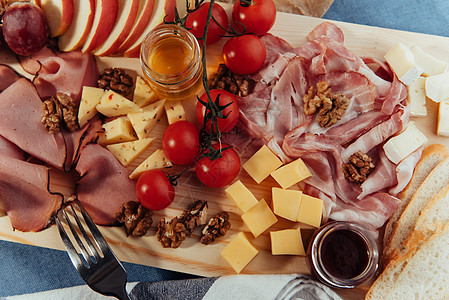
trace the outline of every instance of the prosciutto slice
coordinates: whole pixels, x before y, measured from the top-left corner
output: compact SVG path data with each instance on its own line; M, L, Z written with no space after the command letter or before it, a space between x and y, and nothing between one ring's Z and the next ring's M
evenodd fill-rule
M50 134L43 126L41 120L43 115L42 102L36 90L31 82L24 78L22 78L16 81L0 94L0 135L7 139L29 154L56 168L62 169L66 155L65 143L62 134Z
M63 196L59 194L53 194L48 191L49 177L48 168L44 166L34 164L15 158L9 157L5 155L0 155L0 198L3 204L3 207L10 219L12 227L16 230L27 232L43 230L49 223L51 218L62 205Z
M14 70L10 67L6 65L2 64L0 64L0 92L4 90L17 80L21 78L21 76Z
M81 178L76 185L76 194L79 200L84 206L95 223L101 225L110 225L116 222L116 215L120 210L123 203L130 201L137 201L135 186L135 182L129 179L129 172L108 150L97 144L89 144L82 151L75 169L79 172Z

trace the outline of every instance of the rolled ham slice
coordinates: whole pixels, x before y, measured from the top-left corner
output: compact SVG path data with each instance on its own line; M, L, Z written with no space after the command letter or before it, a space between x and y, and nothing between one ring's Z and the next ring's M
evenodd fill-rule
M2 201L4 209L9 217L13 228L17 230L26 232L31 231L35 232L43 229L49 224L52 217L61 206L63 197L61 194L53 194L48 190L49 178L48 168L44 166L30 163L16 158L12 158L5 155L0 155L0 198Z
M43 114L42 102L35 88L31 82L25 78L21 78L15 82L0 94L0 135L12 142L29 154L46 163L59 169L62 169L66 155L65 143L62 134L50 134L44 127L41 121Z
M137 201L135 186L135 182L129 179L129 172L114 156L111 152L97 144L89 144L82 151L77 164L76 169L80 174L81 178L76 185L76 194L79 200L84 206L95 223L101 225L113 225L116 221L116 215L120 210L123 203L130 201Z

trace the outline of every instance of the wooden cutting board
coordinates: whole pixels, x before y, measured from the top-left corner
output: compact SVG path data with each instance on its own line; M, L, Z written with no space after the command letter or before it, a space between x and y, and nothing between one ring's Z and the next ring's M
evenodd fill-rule
M149 233L143 238L126 237L123 228L113 227L100 227L100 229L121 261L140 264L205 276L214 276L236 274L220 255L221 249L240 231L248 231L247 227L242 223L239 211L225 195L223 189L209 189L200 184L192 172L188 172L181 178L176 190L176 199L170 207L153 215L153 225ZM162 216L168 219L178 215L191 203L199 199L208 201L210 217L219 211L229 211L232 227L225 237L208 246L199 243L200 233L198 229L192 237L187 238L178 249L164 249L155 238L156 226ZM345 32L345 46L360 56L371 56L382 60L385 53L399 41L409 46L415 43L439 59L449 61L449 38L344 23L334 22ZM304 256L271 256L269 235L268 231L256 239L250 240L261 251L242 273L248 274L297 273L309 273ZM283 38L295 46L305 43L307 34L324 20L315 18L278 12L276 24L270 32ZM57 249L64 250L57 228L53 226L38 233L23 233L12 230L8 217L0 217L0 238L8 241ZM440 143L449 148L449 138L436 137L437 105L429 100L427 105L429 113L426 118L414 118L418 127L429 137L429 143ZM142 74L138 59L116 57L98 58L100 70L106 66L121 67L133 75ZM271 199L271 188L277 184L270 178L258 185L242 170L239 177L258 198ZM152 136L159 138L144 154L131 164L130 171L155 150L161 146L160 138L167 123L164 116L152 132ZM221 50L224 40L208 48L207 55L208 71L213 73L221 59ZM51 180L51 186L69 195L71 191L71 185L62 173L56 171ZM368 284L351 290L337 290L346 299L362 299L369 288ZM0 63L8 63L18 70L21 70L14 57L3 52L0 56ZM301 225L281 219L272 229L295 228ZM188 120L196 121L194 113L194 98L184 102L188 112ZM314 230L301 224L305 241ZM224 4L225 10L230 11L231 5Z

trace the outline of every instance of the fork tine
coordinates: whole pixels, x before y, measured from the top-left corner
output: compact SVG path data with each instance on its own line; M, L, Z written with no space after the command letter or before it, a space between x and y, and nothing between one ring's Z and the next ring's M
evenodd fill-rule
M65 247L68 251L67 252L72 262L75 266L82 266L83 262L80 257L77 251L70 240L68 235L62 224L60 220L60 216L62 213L62 211L60 211L55 219L58 226L59 232Z

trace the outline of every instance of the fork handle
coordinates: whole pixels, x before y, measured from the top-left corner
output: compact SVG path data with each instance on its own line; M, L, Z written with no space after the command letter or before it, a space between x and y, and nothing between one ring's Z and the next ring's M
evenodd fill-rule
M130 300L130 298L127 292L125 287L118 289L115 291L111 292L111 294L115 297L120 300Z

